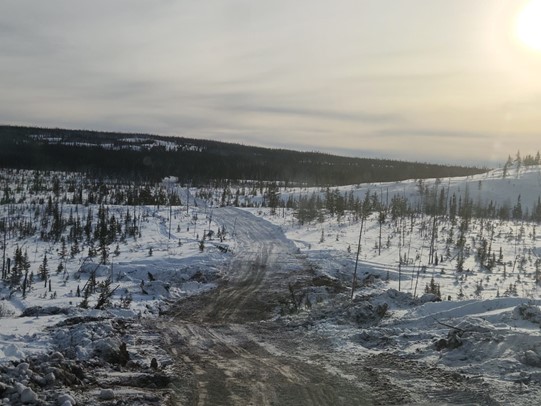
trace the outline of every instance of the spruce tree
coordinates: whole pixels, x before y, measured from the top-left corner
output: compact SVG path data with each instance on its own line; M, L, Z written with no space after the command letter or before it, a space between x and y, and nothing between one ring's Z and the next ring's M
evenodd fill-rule
M39 267L39 273L41 280L46 281L49 275L48 263L47 256L48 255L44 254L43 262L42 263Z
M13 264L9 278L11 287L14 288L18 287L20 285L23 274L24 258L22 253L22 249L17 245L15 252Z
M66 241L64 236L62 236L61 239L61 247L59 253L59 255L62 260L66 258L67 254L67 250Z

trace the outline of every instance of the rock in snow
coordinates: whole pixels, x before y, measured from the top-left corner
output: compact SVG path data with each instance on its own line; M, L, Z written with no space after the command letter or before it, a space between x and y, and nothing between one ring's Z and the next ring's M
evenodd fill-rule
M73 406L77 404L75 400L71 395L67 394L63 394L58 397L57 402L60 406Z
M53 372L49 372L44 378L47 383L47 384L51 384L55 382L56 378L55 374Z
M25 388L22 392L20 396L21 396L20 399L23 404L28 404L36 402L38 398L36 394L33 390L29 388Z
M24 354L17 346L13 344L9 344L3 351L6 357L11 357L15 358L20 359L24 358Z
M103 389L100 393L99 398L102 400L110 400L114 399L114 391L111 389Z

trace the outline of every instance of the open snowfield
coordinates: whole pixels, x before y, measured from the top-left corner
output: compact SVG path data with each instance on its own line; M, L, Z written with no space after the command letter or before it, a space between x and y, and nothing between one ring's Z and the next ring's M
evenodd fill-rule
M107 244L108 259L103 264L99 244L83 238L72 255L72 240L64 253L60 242L40 237L40 231L54 226L39 224L35 232L23 236L6 232L5 253L13 263L17 246L26 252L34 281L24 292L6 282L0 292L0 391L5 405L24 403L23 398L38 404L90 404L124 397L134 404L159 404L167 398L168 379L149 387L152 374L179 373L171 356L153 326L170 304L190 296L208 294L229 276L231 259L250 254L250 239L256 244L257 222L249 222L252 215L277 226L266 232L265 239L296 247L297 260L275 258L274 262L294 277L299 261L310 266L314 284L290 287L295 309L275 308L273 320L303 331L298 357L313 357L311 346L302 351L302 341L325 340L327 356L343 360L368 359L372 369L387 373L390 382L413 394L437 383L421 378L431 372L423 370L408 376L408 362L449 371L449 379L465 380L490 391L491 401L480 400L478 404L538 404L541 399L541 315L539 291L541 242L535 221L472 218L464 238L462 271L457 271L459 258L456 244L460 221L453 224L447 216L434 217L418 214L379 222L378 213L371 213L363 223L355 293L350 299L361 222L352 212L339 216L326 213L319 219L300 225L295 216L295 209L277 208L275 215L266 207L221 210L220 216L212 213L220 192L206 206L200 199L199 207L107 204L107 216L115 215L124 231ZM540 193L540 167L511 168L504 179L502 169L473 177L421 181L424 188L443 187L448 197L453 193L476 201L514 207L520 194L523 211L532 213ZM38 224L48 203L45 190L32 196L26 188L11 187L16 201L0 205L0 217L7 222L29 219ZM375 192L383 202L398 194L407 198L413 207L422 203L420 182L414 180L395 183L339 187L340 192L362 198ZM64 217L79 215L82 223L93 209L92 231L98 229L98 205L65 203L60 206ZM226 312L233 302L247 300L254 292L233 292L220 298L225 319L235 316ZM324 197L325 191L318 189L282 189L280 198L285 201L317 193ZM258 344L278 357L285 357L283 350L260 338ZM98 306L106 281L111 281L106 305ZM242 197L242 202L262 203L262 195ZM129 226L137 218L137 233L121 236ZM479 258L484 240L490 254L484 261ZM47 257L48 278L42 280L39 274ZM178 328L179 334L196 334L194 327ZM194 338L212 340L208 332L198 331ZM85 297L86 287L95 280L96 288ZM430 404L430 399L412 398L418 404ZM84 362L85 373L76 373L79 362ZM250 238L243 238L244 227L250 226ZM328 363L329 373L344 374ZM78 382L87 385L85 391L72 386ZM176 190L184 204L186 191ZM212 229L213 239L200 240ZM243 334L249 334L239 326L230 328ZM3 173L3 179L13 179L14 173ZM435 287L443 300L436 302ZM128 385L136 376L140 384ZM68 237L70 227L66 227L62 235ZM59 192L69 198L73 192ZM151 366L154 358L160 369ZM116 388L112 395L105 388ZM124 224L127 211L131 219ZM258 272L273 272L262 267ZM109 365L124 365L116 370Z

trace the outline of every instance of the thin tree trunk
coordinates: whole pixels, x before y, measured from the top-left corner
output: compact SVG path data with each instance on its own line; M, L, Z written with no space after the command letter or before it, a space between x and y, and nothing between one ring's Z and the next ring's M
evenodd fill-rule
M358 246L354 271L352 283L351 294L351 300L353 300L357 276L357 272L359 256L361 247L361 241L363 229L364 221L364 216L365 215L361 214L361 226L359 235Z

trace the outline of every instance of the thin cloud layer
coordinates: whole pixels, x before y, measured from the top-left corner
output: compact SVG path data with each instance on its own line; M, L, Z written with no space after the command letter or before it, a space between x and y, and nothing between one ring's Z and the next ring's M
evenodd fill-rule
M258 2L235 0L198 2L125 0L84 2L78 0L10 1L0 3L0 119L2 123L141 132L215 139L276 147L284 147L427 161L464 162L484 164L505 159L508 152L521 149L529 153L537 148L535 135L541 120L537 113L541 97L541 56L522 50L512 40L510 32L515 14L523 1L491 2L412 0L346 0L339 2L313 0Z

